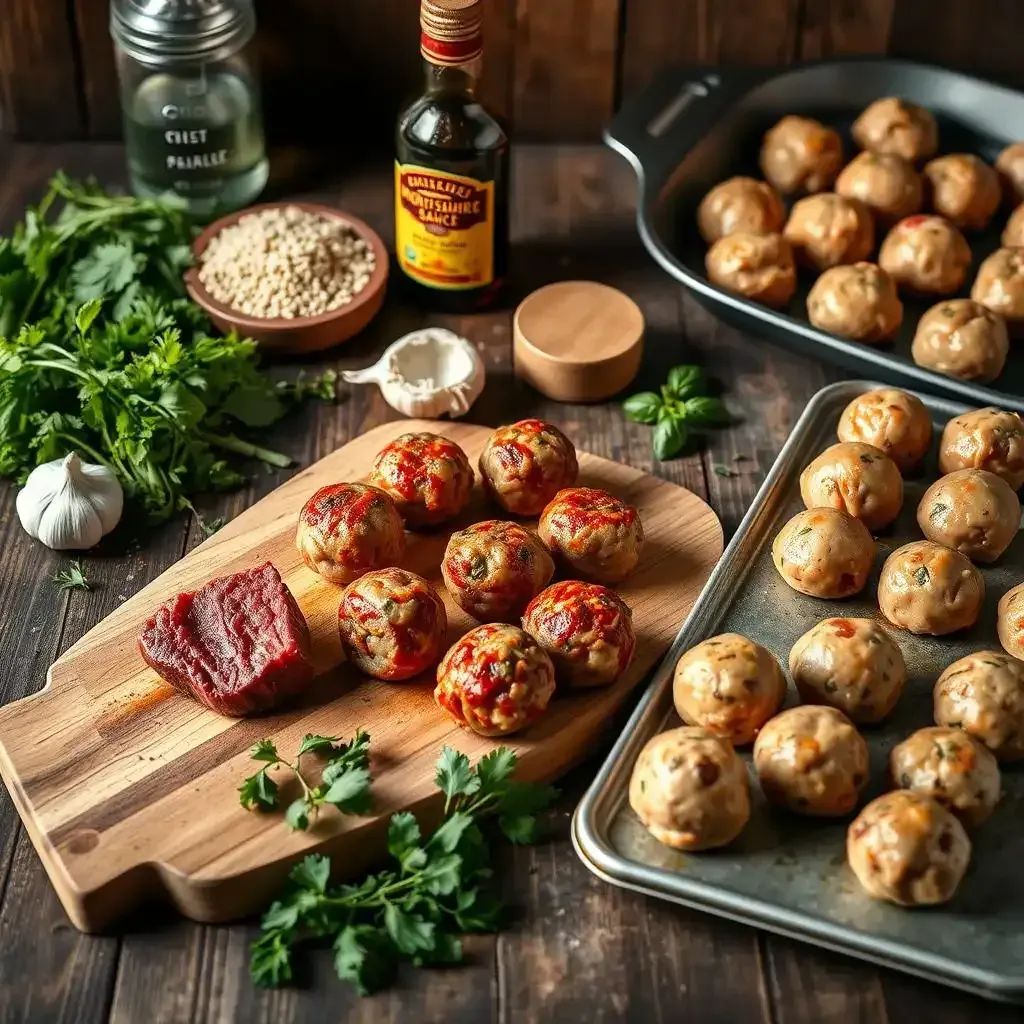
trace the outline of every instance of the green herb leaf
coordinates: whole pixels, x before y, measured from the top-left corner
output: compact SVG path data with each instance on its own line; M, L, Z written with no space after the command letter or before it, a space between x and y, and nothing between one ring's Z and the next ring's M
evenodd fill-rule
M480 789L483 794L493 793L498 790L509 777L517 764L518 759L515 753L509 748L502 746L483 756L478 763L476 772L480 780Z
M333 752L335 745L341 742L340 738L336 737L328 737L312 734L306 734L303 739L298 750L298 756L308 753L323 753L328 754Z
M720 424L727 423L731 417L720 398L703 396L690 398L683 403L683 410L686 420L701 424Z
M293 867L289 878L295 886L301 889L321 894L327 892L327 885L330 877L331 863L328 857L321 855L309 855Z
M370 795L371 776L367 768L358 766L349 768L334 777L322 797L323 801L336 807L345 814L366 814L372 807L372 799Z
M351 982L361 996L368 995L388 985L394 977L397 964L396 951L388 936L372 925L348 925L339 932L333 944L335 970L339 979Z
M285 819L286 823L294 830L307 830L309 826L309 805L305 798L298 798L291 803L286 810Z
M635 422L647 424L653 424L657 421L659 413L663 406L661 398L653 392L642 392L629 397L623 404L623 410L627 418Z
M244 780L239 790L241 806L247 809L257 809L263 811L274 810L277 805L278 787L276 783L268 774L265 768Z
M54 582L58 584L58 590L65 591L77 589L88 591L90 587L87 577L79 561L73 561L66 570L58 571L53 578Z
M480 783L479 776L472 771L468 757L450 747L444 746L436 766L435 785L445 794L446 806L458 795L471 795L479 789Z
M264 935L253 944L250 962L250 973L255 984L262 987L277 987L292 980L290 937L286 932L274 931Z
M918 567L913 574L914 579L919 586L926 586L930 581L930 574L928 568L922 565L923 566Z
M703 387L702 374L700 368L694 365L681 365L672 368L669 372L667 380L667 387L672 396L678 400L684 400L695 394Z
M272 740L265 738L257 741L250 751L251 758L258 761L276 762L280 759L275 745Z
M660 461L665 461L675 457L682 451L687 439L687 431L683 422L678 419L672 419L659 422L655 429L653 441L653 449L655 457Z
M721 477L727 478L731 478L739 476L738 471L731 467L720 463L715 463L712 468L715 474Z

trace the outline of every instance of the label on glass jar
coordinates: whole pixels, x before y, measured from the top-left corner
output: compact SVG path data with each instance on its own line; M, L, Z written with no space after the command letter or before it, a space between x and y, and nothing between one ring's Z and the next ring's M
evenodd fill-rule
M186 195L198 186L207 186L218 183L225 174L229 172L237 150L238 124L233 122L225 125L196 127L134 124L130 126L128 142L131 156L144 168L147 182Z
M494 184L433 169L395 162L396 253L401 269L411 278L429 287L451 290L473 289L492 284L494 277Z

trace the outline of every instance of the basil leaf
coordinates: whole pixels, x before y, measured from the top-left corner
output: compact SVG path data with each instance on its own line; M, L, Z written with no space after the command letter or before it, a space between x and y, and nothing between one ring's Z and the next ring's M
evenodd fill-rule
M652 424L656 422L662 402L658 395L652 392L642 392L629 397L623 404L623 410L627 418L635 422L646 424Z
M659 422L655 429L653 441L654 456L661 462L672 458L679 454L687 441L687 432L686 427L682 420L675 418Z

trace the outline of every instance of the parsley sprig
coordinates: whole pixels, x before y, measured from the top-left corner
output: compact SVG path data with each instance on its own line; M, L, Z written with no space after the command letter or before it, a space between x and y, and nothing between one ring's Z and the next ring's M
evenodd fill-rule
M58 589L62 591L68 591L76 589L89 590L90 586L88 579L80 561L70 562L68 569L58 571L53 578L54 582L58 585Z

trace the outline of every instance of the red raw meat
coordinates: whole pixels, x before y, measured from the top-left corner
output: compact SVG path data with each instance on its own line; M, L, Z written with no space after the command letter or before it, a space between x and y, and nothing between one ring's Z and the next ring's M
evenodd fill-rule
M138 644L147 663L173 686L222 715L237 717L261 713L306 690L315 673L310 660L310 636L303 614L274 566L268 562L258 567L210 582L197 591L181 593L159 608L144 628Z

